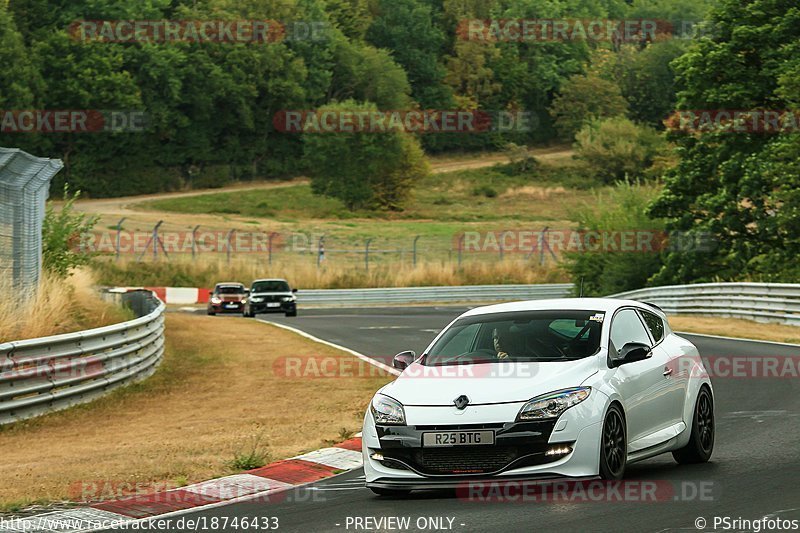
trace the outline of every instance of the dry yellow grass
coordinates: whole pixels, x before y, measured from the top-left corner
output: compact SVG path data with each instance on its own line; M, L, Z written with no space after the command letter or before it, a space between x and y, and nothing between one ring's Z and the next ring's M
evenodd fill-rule
M741 319L711 317L679 316L670 316L669 321L672 328L677 331L753 339L787 343L795 343L800 344L800 328L788 325L762 323Z
M127 387L93 403L0 429L0 467L4 481L0 486L0 510L36 501L54 501L74 496L74 484L83 481L183 484L232 473L227 463L257 436L262 436L272 460L288 457L340 441L345 433L359 431L365 407L374 392L391 378L374 374L374 367L365 364L365 377L313 378L288 377L278 369L285 357L334 357L344 361L358 361L352 356L260 322L231 317L219 318L173 313L167 315L167 354L158 372L147 381Z
M0 299L0 343L10 341L27 339L77 331L116 323L132 318L129 314L113 304L102 301L93 289L93 278L88 270L80 270L65 281L44 272L38 292L27 305L20 305L18 298L5 297ZM10 287L0 287L3 295L13 295L16 291Z
M501 261L489 262L465 261L460 268L455 262L422 262L415 268L411 264L383 263L372 264L368 273L361 262L326 262L321 269L308 256L292 262L283 260L270 266L261 258L233 259L229 265L224 259L203 257L194 262L189 259L176 258L162 263L98 262L95 266L99 280L105 285L136 286L169 286L212 287L218 281L239 281L248 285L253 279L274 277L287 279L292 285L301 289L375 287L441 286L517 283L559 283L568 281L568 275L556 265L539 266L536 262L526 261L518 256Z

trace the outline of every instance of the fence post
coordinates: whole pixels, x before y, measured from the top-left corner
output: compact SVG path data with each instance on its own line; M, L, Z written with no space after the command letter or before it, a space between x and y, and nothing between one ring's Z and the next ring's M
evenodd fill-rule
M458 242L458 266L460 267L462 263L462 257L463 247L465 236L465 234L461 234L459 237Z
M196 234L200 226L201 225L197 225L193 228L192 233L192 258L194 262L197 250L196 245Z
M420 236L421 235L416 235L413 241L412 250L412 265L415 269L417 265L417 241L419 240Z
M163 220L161 220L154 226L151 239L153 248L153 261L156 262L158 258L158 246L159 242L158 231L160 227L163 223Z
M272 266L272 249L273 251L272 245L273 239L277 234L277 232L270 232L268 236L268 264Z
M120 236L122 228L122 224L126 219L126 217L122 217L118 222L116 226L116 232L117 230L116 239L116 261L119 261L121 252L121 247Z
M373 239L374 238L369 238L366 240L365 247L365 266L367 273L369 270L369 250L370 244Z
M233 235L236 231L235 229L231 229L228 233L226 239L226 249L227 263L229 266L231 259L231 239Z
M325 236L323 235L319 238L318 242L317 261L317 267L319 268L321 265L321 263L324 259L324 253L325 255L324 246L324 242Z

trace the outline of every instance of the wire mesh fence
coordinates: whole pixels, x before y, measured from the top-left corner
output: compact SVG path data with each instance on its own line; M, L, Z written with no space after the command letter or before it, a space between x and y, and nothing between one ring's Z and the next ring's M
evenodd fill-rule
M42 228L45 212L45 203L47 198L51 179L63 166L62 161L36 157L19 150L0 147L0 281L23 293L30 293L38 284L42 266Z

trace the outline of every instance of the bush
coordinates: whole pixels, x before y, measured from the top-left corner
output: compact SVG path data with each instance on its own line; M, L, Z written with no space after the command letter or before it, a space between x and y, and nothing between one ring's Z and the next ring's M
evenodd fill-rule
M627 178L633 179L642 177L657 158L667 153L668 144L662 135L652 128L636 124L623 116L606 119L595 119L583 126L575 138L576 157L588 166L589 172L606 183L610 183Z
M62 278L67 277L72 269L87 264L92 256L82 246L98 220L98 217L74 212L74 202L80 197L80 192L70 195L68 186L65 184L63 194L64 204L59 211L54 210L52 203L48 203L43 224L42 237L43 247L42 252L44 269Z
M559 95L555 97L550 108L550 112L560 137L564 140L571 140L586 122L596 119L616 116L625 114L627 110L627 103L622 95L619 87L614 83L595 75L575 75L568 79L562 87Z
M566 258L565 269L569 272L577 292L583 282L583 296L605 296L647 286L651 278L660 270L663 263L662 253L658 251L651 253L602 250L594 252L572 252L565 254ZM605 232L628 230L641 231L645 230L662 231L664 227L664 221L648 218L647 207L658 192L658 188L651 185L624 183L619 184L609 193L597 194L596 201L591 204L586 204L572 214L572 219L577 223L580 230L591 230Z

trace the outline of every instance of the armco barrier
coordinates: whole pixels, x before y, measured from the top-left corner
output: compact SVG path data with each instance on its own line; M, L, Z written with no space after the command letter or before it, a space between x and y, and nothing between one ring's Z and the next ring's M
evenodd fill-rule
M390 288L348 289L300 290L297 294L298 304L327 305L391 304L404 303L447 302L483 302L538 299L567 297L572 294L573 284L546 284L542 285L500 285L478 286L453 286Z
M750 283L704 283L698 284L656 287L631 291L613 295L612 297L630 299L653 303L661 308L668 314L681 314L708 315L741 318L765 322L776 322L800 326L800 284Z
M133 310L140 317L127 322L75 333L0 344L0 424L6 424L89 401L127 383L142 379L152 374L162 358L164 350L164 316L165 305L150 292L138 291L115 296Z
M447 286L391 288L349 289L300 289L297 294L298 304L321 305L348 305L441 302L487 302L567 297L572 294L573 284L544 284L540 285L495 285L473 286ZM154 292L167 304L184 305L209 302L209 289L169 287L147 287L146 289ZM121 287L109 289L113 292L122 292L141 289Z

